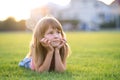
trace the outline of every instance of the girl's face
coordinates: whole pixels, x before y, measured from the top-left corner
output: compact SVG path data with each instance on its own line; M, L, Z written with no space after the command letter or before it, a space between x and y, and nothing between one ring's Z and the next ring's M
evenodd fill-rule
M54 47L57 47L59 45L62 38L61 31L57 30L59 29L54 29L50 27L49 27L47 31L45 33L44 37L50 41L51 41L51 45Z

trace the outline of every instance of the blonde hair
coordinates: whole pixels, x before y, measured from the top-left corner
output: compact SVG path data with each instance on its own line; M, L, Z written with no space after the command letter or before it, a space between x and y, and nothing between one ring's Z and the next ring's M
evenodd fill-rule
M39 67L43 62L45 58L46 54L47 53L45 48L41 45L40 40L43 38L46 31L49 27L54 28L60 30L62 37L66 39L66 37L63 31L62 26L58 20L53 17L45 17L43 18L39 21L38 22L35 27L35 30L34 28L32 39L31 44L30 48L31 46L30 50L32 54L33 61L35 66L35 70L38 70ZM66 44L66 45L61 48L60 51L61 58L62 60L67 57L69 49L69 47L67 43ZM63 54L67 53L66 54L66 55Z

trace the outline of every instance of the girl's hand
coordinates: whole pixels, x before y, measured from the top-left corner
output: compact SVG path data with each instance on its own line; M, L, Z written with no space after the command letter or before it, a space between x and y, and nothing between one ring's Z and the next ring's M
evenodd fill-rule
M67 41L64 39L62 39L60 45L57 46L56 49L59 49L64 46Z
M54 49L51 45L49 40L45 38L42 38L40 41L41 45L45 47L47 50L48 51L54 51Z

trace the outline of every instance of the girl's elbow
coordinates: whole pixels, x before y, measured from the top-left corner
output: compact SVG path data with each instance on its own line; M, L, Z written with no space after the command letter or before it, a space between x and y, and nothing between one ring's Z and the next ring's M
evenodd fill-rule
M47 72L49 70L43 69L39 69L38 72L40 73Z
M65 66L64 68L56 68L55 71L60 72L64 72L66 70Z
M43 73L41 72L46 72L50 69L48 68L43 67L39 68L38 72Z
M63 72L67 69L64 68L59 71L59 72Z

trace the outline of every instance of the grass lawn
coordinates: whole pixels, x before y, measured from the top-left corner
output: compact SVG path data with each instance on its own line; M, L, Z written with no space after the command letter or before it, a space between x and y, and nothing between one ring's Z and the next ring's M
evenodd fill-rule
M68 42L71 48L72 52L72 54L68 57L67 62L67 69L66 71L62 73L52 72L48 72L40 73L34 72L28 69L18 67L18 64L21 59L23 59L29 50L29 43L31 39L32 34L27 32L0 32L0 80L120 80L120 34L119 30L118 32L113 31L111 32L107 32L103 31L105 32L68 32L66 33L67 35Z

